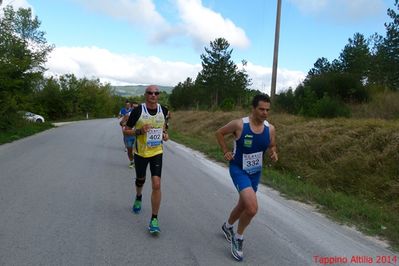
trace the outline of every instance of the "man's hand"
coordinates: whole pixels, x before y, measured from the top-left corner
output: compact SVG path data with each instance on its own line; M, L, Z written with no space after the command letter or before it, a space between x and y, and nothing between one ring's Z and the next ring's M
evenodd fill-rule
M168 141L169 139L169 137L168 132L164 131L163 134L163 141Z
M271 150L270 155L271 160L275 162L278 161L278 155L276 151L272 151Z
M233 152L229 151L224 153L224 158L228 161L230 161L234 159L234 155Z
M148 132L152 127L152 126L148 124L144 124L146 125L142 125L144 126L140 129L142 135L143 134L144 134Z

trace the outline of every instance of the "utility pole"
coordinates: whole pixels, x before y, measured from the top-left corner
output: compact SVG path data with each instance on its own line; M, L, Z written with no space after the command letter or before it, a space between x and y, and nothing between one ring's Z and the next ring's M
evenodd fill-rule
M277 0L277 13L276 17L275 36L274 48L273 65L272 72L271 91L271 101L273 102L275 98L276 90L277 71L278 59L279 38L280 31L280 27L281 7L281 0Z

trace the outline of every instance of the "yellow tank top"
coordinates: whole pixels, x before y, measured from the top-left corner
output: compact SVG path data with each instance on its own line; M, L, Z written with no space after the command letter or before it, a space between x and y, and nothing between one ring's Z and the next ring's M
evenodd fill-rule
M163 133L163 129L165 121L165 118L160 104L157 104L157 113L154 115L150 115L146 107L146 104L141 104L142 110L140 117L136 123L135 128L140 129L144 126L142 125L148 124L152 126L151 130L145 134L140 135L136 137L136 148L135 153L142 157L148 158L163 153L162 139Z

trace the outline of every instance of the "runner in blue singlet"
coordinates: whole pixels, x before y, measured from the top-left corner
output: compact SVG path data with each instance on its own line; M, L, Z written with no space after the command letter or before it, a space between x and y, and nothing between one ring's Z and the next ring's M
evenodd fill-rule
M123 131L126 125L127 119L128 121L129 116L133 109L131 104L128 99L125 102L125 107L121 108L121 109L118 115L119 123L121 127L125 149L125 151L127 154L130 162L129 163L129 168L133 168L134 167L133 154L133 146L135 141L135 137L133 136L126 135Z
M270 99L268 95L260 94L254 97L252 103L252 111L249 117L234 120L217 130L216 134L217 140L224 154L225 159L230 161L229 169L231 177L236 188L239 193L239 200L237 204L231 212L227 221L223 224L222 229L226 238L231 244L231 252L235 259L239 260L243 260L243 253L242 249L243 241L243 234L245 229L249 224L252 218L256 215L258 207L256 193L261 175L263 159L266 150L269 151L270 158L274 161L278 160L276 149L275 136L275 127L266 121L270 107ZM224 137L229 134L233 134L235 139L233 152L228 150ZM238 219L238 225L236 233L234 233L233 226Z

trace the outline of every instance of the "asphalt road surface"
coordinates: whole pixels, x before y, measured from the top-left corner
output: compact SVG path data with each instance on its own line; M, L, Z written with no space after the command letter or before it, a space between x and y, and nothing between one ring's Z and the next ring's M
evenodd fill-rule
M259 212L246 231L244 245L244 262L235 262L230 253L230 248L221 231L221 226L237 199L237 194L229 178L227 169L206 159L200 154L171 141L165 145L162 185L163 198L159 217L161 233L157 238L149 234L147 228L150 216L150 182L146 182L143 195L143 210L138 216L130 211L134 194L134 170L128 168L128 160L123 148L122 135L116 118L78 122L64 125L18 141L0 146L0 265L325 265L327 259L335 265L357 258L351 265L390 265L376 262L382 256L392 259L399 254L390 251L380 242L364 236L352 229L335 224L309 206L282 198L277 192L262 186L258 192Z

